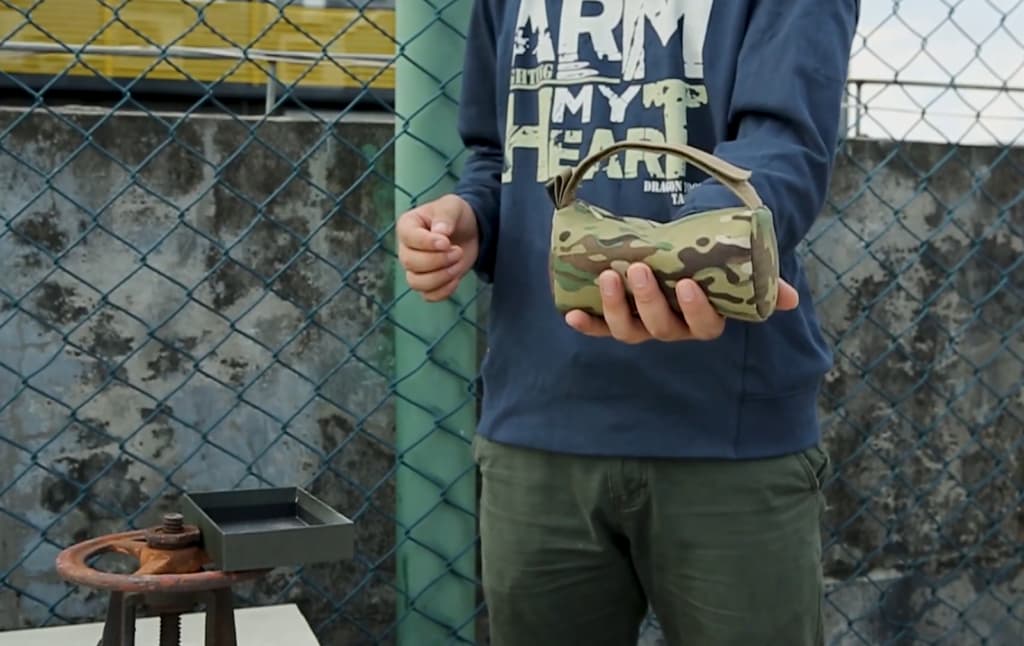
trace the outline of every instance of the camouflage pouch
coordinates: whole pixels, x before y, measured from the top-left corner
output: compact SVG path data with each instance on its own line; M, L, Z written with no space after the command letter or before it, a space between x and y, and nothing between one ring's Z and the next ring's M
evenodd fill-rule
M600 273L610 268L624 277L629 264L644 261L652 270L673 311L680 312L674 289L679 280L690 277L702 287L714 308L725 317L752 322L762 322L774 312L777 301L779 274L778 252L772 215L748 180L752 173L696 148L643 142L619 142L593 154L549 181L546 187L555 205L550 245L549 274L556 308L563 314L576 308L600 317L603 311L597 280ZM664 224L642 218L615 214L575 197L577 187L591 167L602 159L626 148L678 155L708 173L737 196L744 206L696 213ZM627 284L627 298L635 313L635 303Z

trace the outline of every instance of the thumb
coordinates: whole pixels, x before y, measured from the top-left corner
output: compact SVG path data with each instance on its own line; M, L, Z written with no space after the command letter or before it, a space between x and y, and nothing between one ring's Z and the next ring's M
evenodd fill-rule
M430 213L430 229L432 233L449 237L456 235L462 224L461 220L467 207L463 199L452 194L448 194L435 201Z
M779 290L776 309L783 311L795 310L800 304L799 294L796 289L784 280L780 280L779 285Z
M431 215L431 225L430 229L432 233L448 236L452 235L456 228L457 220L459 216L458 211L443 209L436 209Z

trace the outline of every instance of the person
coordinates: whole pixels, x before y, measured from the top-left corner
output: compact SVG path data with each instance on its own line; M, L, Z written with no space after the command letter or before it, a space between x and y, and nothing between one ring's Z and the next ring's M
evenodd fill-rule
M480 524L483 587L492 645L636 645L643 620L651 609L672 646L802 646L823 643L822 484L831 467L818 424L817 396L833 357L819 326L797 247L824 206L837 148L839 120L859 6L857 0L519 0L476 0L468 29L458 128L469 155L455 189L398 217L398 252L409 286L431 302L447 299L471 270L491 285L481 416L474 440L474 457L481 471ZM777 311L764 323L744 323L717 315L697 282L681 281L675 289L682 315L675 314L644 263L631 264L624 279L611 270L600 275L604 316L559 312L553 307L547 267L553 206L545 185L556 173L615 142L625 140L690 145L752 172L750 182L774 215L782 280ZM607 159L581 183L578 196L613 212L664 221L739 203L729 190L682 159L625 150ZM625 303L626 280L638 303L635 316Z

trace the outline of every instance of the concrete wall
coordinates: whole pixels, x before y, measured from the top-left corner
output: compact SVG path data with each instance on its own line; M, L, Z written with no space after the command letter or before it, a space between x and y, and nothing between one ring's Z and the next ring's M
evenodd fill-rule
M127 516L143 527L174 506L178 490L309 483L313 493L357 520L358 560L310 568L303 580L278 572L251 591L253 600L300 600L315 624L325 622L326 644L359 636L355 622L374 632L389 626L393 613L393 422L388 389L392 358L391 329L380 322L391 293L391 262L378 236L391 219L391 157L383 154L374 173L363 174L392 137L387 127L342 126L330 137L314 122L273 123L258 127L232 119L203 118L182 122L172 134L157 118L66 113L55 118L38 111L27 117L11 112L0 115L4 152L0 157L0 197L4 214L17 214L0 242L8 298L0 306L0 427L9 442L0 443L0 505L12 515L0 515L0 572L20 560L0 591L0 629L41 623L48 618L50 603L63 618L78 620L99 616L104 598L84 588L66 589L52 570L59 545L121 529ZM338 618L331 603L362 584Z
M309 483L314 492L357 520L357 558L353 562L309 568L301 581L282 572L244 592L251 601L298 600L326 643L369 643L393 622L393 421L388 386L392 348L385 308L390 299L390 257L380 248L379 232L391 218L391 125L346 124L329 129L308 121L281 120L258 126L228 118L174 119L82 113L0 113L0 207L10 220L0 243L6 269L0 326L0 572L9 572L0 594L0 629L39 624L54 610L72 622L98 617L104 598L88 589L64 587L51 569L59 545L122 528L126 516L145 526L175 503L176 489ZM829 633L840 644L876 644L899 635L930 639L951 631L952 644L1011 643L1024 634L1005 609L1024 585L1019 548L1024 522L1019 502L1024 485L1024 344L1020 332L1024 210L1014 201L1024 162L1019 151L852 142L840 160L832 200L809 239L807 263L838 360L820 402L837 476L829 484L826 570L837 584L828 597Z
M1024 335L1020 332L1024 310L1024 205L1020 204L1024 150L854 142L839 161L829 208L808 238L808 263L824 326L836 350L836 364L827 381L821 404L827 442L837 462L835 479L830 483L826 571L845 584L828 598L833 634L845 637L840 643L932 643L979 644L1008 644L1024 642L1024 621L1012 618L1006 607L1019 603L1024 584L1020 547L1024 534L1024 391Z

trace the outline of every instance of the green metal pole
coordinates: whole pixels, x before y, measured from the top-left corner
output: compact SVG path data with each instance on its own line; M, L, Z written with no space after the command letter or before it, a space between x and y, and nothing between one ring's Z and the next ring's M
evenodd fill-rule
M476 575L476 475L469 443L476 423L476 406L471 387L477 371L476 334L473 299L478 285L470 273L454 296L445 303L425 303L419 295L409 291L400 264L395 271L396 304L394 308L396 369L397 521L398 643L403 646L429 646L434 644L475 643ZM456 126L464 30L469 22L472 0L433 4L423 0L403 0L396 4L396 28L399 52L396 69L395 216L414 206L435 198L452 189L456 161L463 153Z

